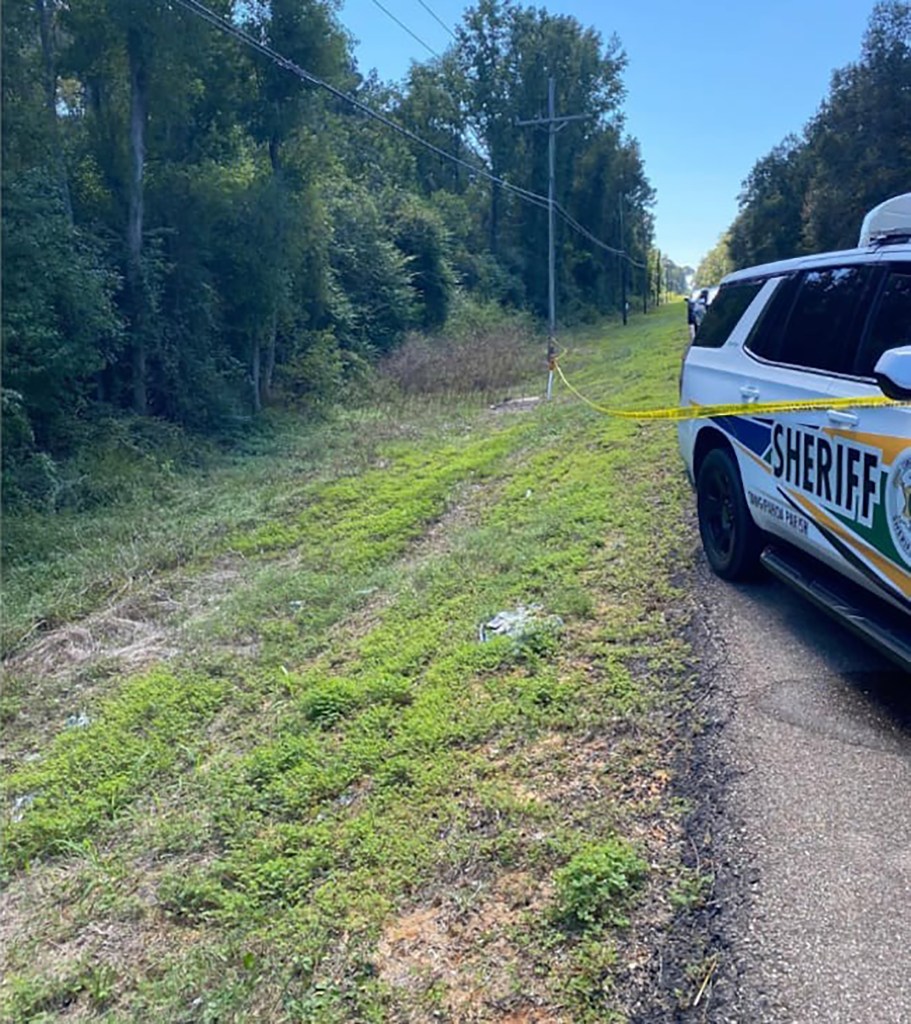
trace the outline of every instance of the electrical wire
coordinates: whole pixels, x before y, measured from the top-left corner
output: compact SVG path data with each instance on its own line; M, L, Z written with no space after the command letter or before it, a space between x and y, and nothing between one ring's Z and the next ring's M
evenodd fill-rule
M371 0L375 5L410 36L433 55L438 58L442 55L427 43L378 0Z
M422 38L378 0L371 1L397 25L435 57L442 61L442 55ZM474 148L469 147L478 158L482 160L481 152L485 147L472 126L465 126L474 144ZM440 20L426 4L422 4L441 25L455 38L454 34L445 23ZM461 106L460 102L449 92L443 89L443 91L457 107Z
M449 25L438 16L429 5L422 0L418 0L418 2L422 8L426 11L446 30L453 39L457 39L456 34Z
M174 0L177 4L238 41L256 50L284 69L310 84L323 89L359 111L427 150L464 168L472 175L482 178L539 207L546 209L551 208L551 200L547 197L516 185L435 145L349 94L302 68L240 27L213 11L200 0ZM567 224L594 244L640 268L645 265L632 259L626 252L607 245L586 229L554 200L553 207Z
M635 259L623 250L611 246L599 239L570 215L559 203L554 201L554 209L569 226L585 237L595 245L608 252L626 260L633 266L639 269L647 269L647 265Z
M513 193L545 207L549 205L548 198L520 187L435 145L349 94L300 67L270 47L210 9L199 0L174 0L181 6L237 40L270 58L274 63L312 85L322 88L337 98L349 104L362 113L437 155L465 168L470 174L483 178Z

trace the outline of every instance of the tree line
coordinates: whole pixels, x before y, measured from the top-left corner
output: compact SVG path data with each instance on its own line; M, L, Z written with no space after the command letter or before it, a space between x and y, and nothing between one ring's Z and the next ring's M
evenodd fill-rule
M482 0L466 11L449 48L438 58L412 65L403 83L389 84L359 72L332 0L210 0L210 9L314 75L460 159L459 164L401 137L327 90L314 87L170 0L8 0L2 5L3 335L4 494L27 496L26 475L74 452L98 426L130 414L212 434L281 400L317 409L401 342L407 331L439 332L457 296L543 314L547 307L547 210L515 190L547 191L547 134L515 124L545 112L548 76L556 77L558 111L585 114L559 133L556 201L593 234L650 267L653 197L637 141L627 133L622 111L625 56L617 38L606 40L573 18L500 0ZM557 297L564 320L618 309L623 289L634 302L654 293L649 273L595 246L559 220Z
M864 213L883 200L909 190L911 179L911 5L905 0L885 0L874 6L863 40L859 60L833 73L828 94L801 133L790 135L756 163L744 183L735 220L700 266L697 277L708 284L731 270L814 252L855 247Z

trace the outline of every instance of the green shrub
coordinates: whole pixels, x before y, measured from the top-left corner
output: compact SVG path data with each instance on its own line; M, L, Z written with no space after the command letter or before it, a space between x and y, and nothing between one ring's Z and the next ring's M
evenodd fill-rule
M211 870L197 869L187 872L182 870L163 876L158 888L158 903L168 916L187 925L196 926L204 922L222 908L224 900L224 889Z
M361 702L358 692L349 681L337 679L330 679L316 685L302 697L301 703L304 714L307 720L325 727L330 727L351 714Z
M345 377L345 359L332 330L314 331L302 331L295 334L292 344L293 353L287 362L277 369L277 382L281 393L286 402L305 409L310 412L322 412L337 402Z
M619 838L613 838L605 842L589 846L571 859L555 876L558 916L569 924L583 928L596 928L604 924L624 925L628 923L624 912L647 876L648 867L630 844Z

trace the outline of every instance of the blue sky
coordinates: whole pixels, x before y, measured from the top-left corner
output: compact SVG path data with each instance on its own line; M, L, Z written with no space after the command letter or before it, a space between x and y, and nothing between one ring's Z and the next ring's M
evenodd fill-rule
M594 3L583 0L550 0L542 5L553 13L571 14L586 26L594 26L606 39L616 31L627 54L625 115L628 132L639 139L648 176L657 193L657 244L679 264L696 265L734 218L742 182L756 161L791 132L799 132L827 94L832 70L856 60L874 0L707 0L692 6L672 0L647 0ZM355 51L362 73L375 68L383 80L401 80L412 60L425 60L430 54L369 0L343 0L339 18L358 42ZM453 39L417 0L381 0L384 6L440 53ZM424 0L443 22L455 26L467 4L460 0Z

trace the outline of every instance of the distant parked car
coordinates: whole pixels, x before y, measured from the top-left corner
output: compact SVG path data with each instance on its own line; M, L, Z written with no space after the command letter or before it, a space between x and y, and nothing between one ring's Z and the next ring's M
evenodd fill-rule
M694 331L700 325L710 304L718 293L718 286L695 288L689 297L685 299L687 306L687 323Z

